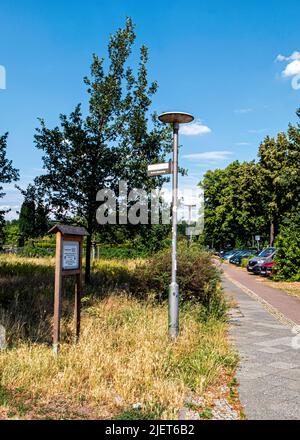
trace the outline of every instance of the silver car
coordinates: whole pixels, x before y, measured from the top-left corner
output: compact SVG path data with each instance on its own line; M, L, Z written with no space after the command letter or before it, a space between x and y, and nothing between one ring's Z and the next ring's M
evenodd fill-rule
M276 248L271 247L266 249L265 249L257 256L248 261L247 268L248 272L257 273L260 271L260 267L265 263L268 262L272 262L276 253Z

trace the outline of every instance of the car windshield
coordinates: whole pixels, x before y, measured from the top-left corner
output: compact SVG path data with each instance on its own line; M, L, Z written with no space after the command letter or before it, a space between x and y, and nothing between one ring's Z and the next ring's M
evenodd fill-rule
M259 254L259 257L268 257L272 255L275 251L277 249L273 248L269 248L264 250Z
M230 251L229 251L224 254L224 256L229 256L234 254L237 252L234 250Z

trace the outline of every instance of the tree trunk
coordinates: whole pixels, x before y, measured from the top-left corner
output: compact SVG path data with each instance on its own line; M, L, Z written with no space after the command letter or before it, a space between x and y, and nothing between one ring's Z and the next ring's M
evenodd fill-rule
M91 232L89 236L87 236L86 251L86 260L85 279L85 283L88 284L90 283L91 275L91 249L92 239L92 235Z
M274 219L271 219L270 230L270 247L273 247L275 242L275 224Z

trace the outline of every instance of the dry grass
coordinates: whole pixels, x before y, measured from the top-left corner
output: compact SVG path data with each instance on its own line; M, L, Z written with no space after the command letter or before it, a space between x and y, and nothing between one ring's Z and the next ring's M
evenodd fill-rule
M273 287L284 291L290 295L295 297L300 298L300 282L291 282L277 281L273 281L269 279L264 279L263 281L269 285L271 287Z
M23 337L14 342L14 346L0 353L0 418L32 418L37 419L56 418L113 418L131 411L134 404L140 403L143 409L140 415L146 418L178 418L178 412L189 394L203 395L206 391L223 384L233 373L237 360L226 340L227 324L214 318L203 321L201 306L187 305L181 308L181 335L176 343L170 342L167 332L167 305L140 301L124 294L111 294L103 298L85 297L84 302L81 339L77 345L65 338L58 357L54 356L50 344L30 342ZM53 261L49 259L33 260L4 257L8 267L27 263L33 270L36 265L53 270ZM120 276L119 270L125 270L124 263L108 262L97 263L100 271L108 264L110 275ZM70 318L65 317L63 329L69 331L71 324ZM11 275L21 274L16 271Z
M24 343L14 349L0 353L1 386L6 390L22 389L31 399L40 400L40 404L53 401L63 396L71 407L85 401L100 418L102 413L111 418L136 403L140 403L151 413L163 418L176 418L190 390L201 396L209 386L218 385L223 374L235 366L236 358L230 351L225 339L226 325L220 322L201 323L197 317L197 310L185 311L182 315L182 334L175 344L168 340L166 327L167 311L165 306L143 304L127 297L109 297L86 309L83 321L83 331L80 341L77 345L63 344L58 359L53 356L52 349L44 345L29 345ZM100 414L96 409L101 408Z
M49 257L37 258L33 258L23 257L11 254L7 255L3 253L0 257L1 268L1 272L5 271L5 267L12 269L14 267L14 271L19 273L23 269L23 273L28 273L28 270L32 270L36 268L50 268L54 271L55 258ZM126 260L100 259L102 260L96 260L92 262L92 269L97 271L98 269L109 267L114 268L125 267L130 270L134 269L138 264L145 261L144 259Z

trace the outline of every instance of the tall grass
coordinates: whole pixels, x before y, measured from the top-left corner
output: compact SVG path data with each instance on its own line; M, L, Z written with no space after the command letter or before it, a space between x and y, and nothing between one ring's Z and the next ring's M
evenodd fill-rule
M93 408L102 407L111 418L137 403L141 403L143 407L152 412L157 412L160 418L176 418L180 409L191 390L200 395L210 386L218 384L223 374L235 366L235 357L230 351L225 339L226 325L219 321L214 320L203 323L199 320L199 311L196 306L191 310L185 310L181 316L181 336L175 344L170 341L167 334L167 305L144 304L126 296L112 296L106 299L98 301L85 309L82 327L83 331L78 345L63 344L58 358L54 357L51 348L45 345L22 343L15 348L0 354L1 387L9 390L22 389L33 399L37 399L35 406L39 408L39 402L52 401L63 395L70 406L75 405L78 401L86 402Z
M32 342L51 342L53 306L55 260L49 257L45 258L30 258L11 255L0 255L0 320L7 330L8 341L10 345L20 340L28 339ZM84 289L85 296L94 297L103 297L117 290L128 289L130 282L130 275L135 266L136 262L132 261L116 261L100 260L93 263L92 267L93 271L92 284ZM67 322L73 312L74 292L74 278L64 278L62 316Z
M88 418L103 418L122 417L134 404L141 403L144 417L177 418L187 396L191 393L202 395L208 389L224 382L224 378L232 373L237 361L226 340L227 326L223 319L218 319L212 314L203 318L203 305L194 303L184 303L181 309L181 335L176 343L169 340L167 325L167 303L135 298L120 289L130 283L136 262L105 261L94 263L94 281L86 291L83 301L82 334L79 342L74 345L72 337L72 279L66 283L63 306L63 339L59 356L55 357L51 348L54 261L49 258L36 260L7 256L0 258L0 303L2 307L0 323L8 328L9 348L0 353L0 418L2 407L22 418L71 418L79 407ZM64 413L58 412L57 407L64 407Z

